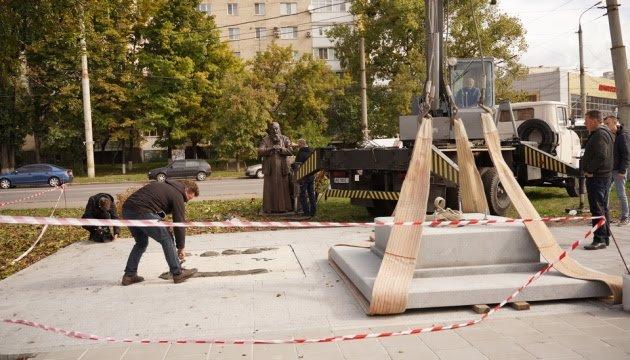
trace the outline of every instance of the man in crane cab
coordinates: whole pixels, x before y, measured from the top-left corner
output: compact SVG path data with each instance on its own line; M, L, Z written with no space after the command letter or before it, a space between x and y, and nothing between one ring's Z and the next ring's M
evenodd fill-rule
M470 108L475 107L478 105L481 94L479 88L475 87L475 80L471 77L466 79L464 87L457 91L455 99L456 105L460 108Z

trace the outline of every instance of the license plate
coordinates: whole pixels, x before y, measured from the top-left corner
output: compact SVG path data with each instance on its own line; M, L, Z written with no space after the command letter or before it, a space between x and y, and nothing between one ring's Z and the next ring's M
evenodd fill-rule
M349 182L349 178L347 177L343 177L341 178L334 178L333 181L334 183L343 184L348 184Z

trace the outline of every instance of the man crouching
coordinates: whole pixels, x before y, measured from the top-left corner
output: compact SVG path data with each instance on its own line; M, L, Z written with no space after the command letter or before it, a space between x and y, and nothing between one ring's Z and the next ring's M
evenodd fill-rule
M187 180L175 181L170 179L163 182L153 182L141 188L129 196L123 205L123 218L130 220L163 220L167 214L172 214L174 222L185 222L185 203L199 195L198 185L193 182ZM143 281L143 277L137 275L137 271L140 260L148 245L148 237L152 238L161 244L167 262L175 284L183 282L197 272L197 269L182 269L180 261L185 259L185 227L174 227L176 250L171 233L164 227L128 227L136 242L130 253L122 280L122 285L126 286Z

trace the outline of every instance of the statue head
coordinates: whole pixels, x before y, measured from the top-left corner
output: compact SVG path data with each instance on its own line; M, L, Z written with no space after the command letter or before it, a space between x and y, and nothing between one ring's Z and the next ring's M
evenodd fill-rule
M267 132L270 136L277 137L280 135L281 135L281 131L280 126L278 122L271 122L273 123L269 123L268 127Z

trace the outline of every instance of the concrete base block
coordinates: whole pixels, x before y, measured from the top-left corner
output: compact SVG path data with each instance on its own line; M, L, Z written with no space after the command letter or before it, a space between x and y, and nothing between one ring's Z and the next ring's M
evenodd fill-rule
M463 272L444 273L436 272L437 277L422 277L423 271L438 271L434 269L417 270L410 286L407 309L443 307L499 303L527 280L534 273L542 268L543 264L539 262L529 266L527 271L505 268L507 273L494 266L492 273L467 274ZM553 270L532 284L517 297L514 301L537 301L581 298L604 297L611 293L604 283L569 278ZM350 281L369 303L374 282L382 259L374 252L367 249L338 246L330 249L329 258Z
M630 312L630 274L623 273L623 297L622 302L623 306L623 310L627 312Z

